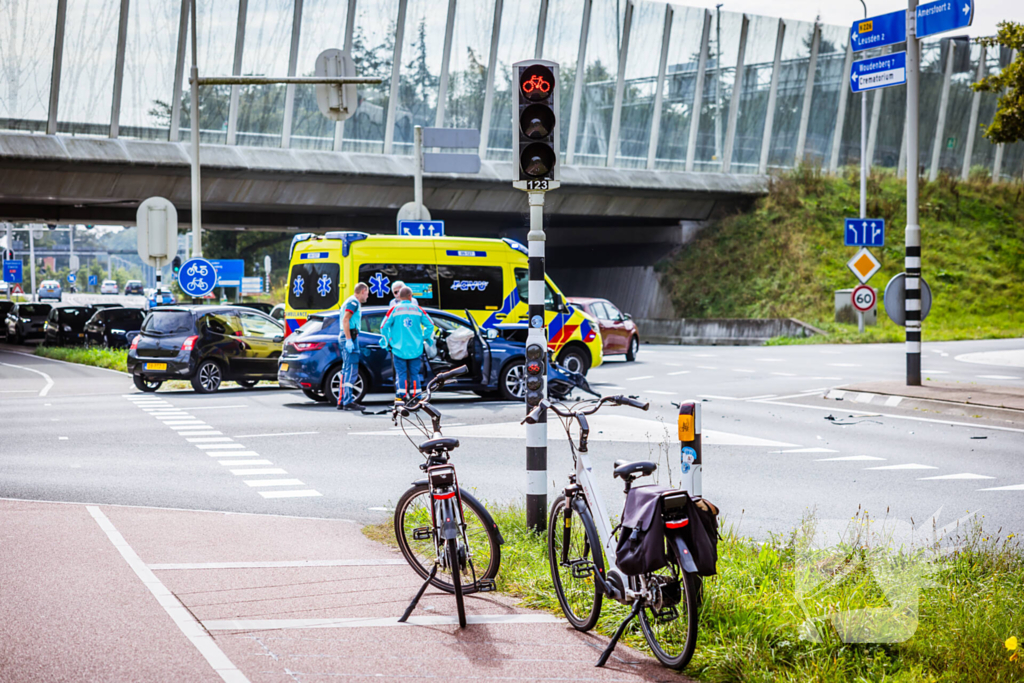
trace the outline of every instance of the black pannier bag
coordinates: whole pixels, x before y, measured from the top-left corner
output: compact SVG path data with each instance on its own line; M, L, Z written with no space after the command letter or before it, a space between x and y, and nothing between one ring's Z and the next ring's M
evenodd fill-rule
M677 489L653 485L632 488L628 493L621 524L622 528L616 550L616 564L621 571L629 575L634 575L657 571L667 566L670 550L666 550L666 530L669 535L667 541L674 543L676 538L683 541L694 561L696 573L706 576L716 574L717 548L717 508L706 501L686 497L686 517L689 521L682 526L667 530L663 514L662 497L667 494L677 495L683 493Z

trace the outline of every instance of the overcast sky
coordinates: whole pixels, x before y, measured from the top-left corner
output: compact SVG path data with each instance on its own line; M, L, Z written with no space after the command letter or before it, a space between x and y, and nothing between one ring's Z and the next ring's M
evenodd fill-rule
M863 18L863 8L859 0L770 0L731 0L723 3L723 10L810 21L819 15L824 23L850 25L855 19ZM999 21L1008 20L1024 23L1024 0L982 0L976 5L973 24L965 33L975 37L995 34ZM907 7L907 2L892 1L866 0L869 16L886 13ZM677 3L690 6L714 8L717 0L685 0Z

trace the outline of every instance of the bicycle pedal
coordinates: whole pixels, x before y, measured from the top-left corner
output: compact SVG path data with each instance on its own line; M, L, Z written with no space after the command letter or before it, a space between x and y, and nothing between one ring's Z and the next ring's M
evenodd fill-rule
M432 527L420 527L413 530L413 539L418 541L429 540L432 538Z
M653 613L653 617L658 620L665 621L673 621L678 619L679 615L675 606L669 606Z
M481 579L476 582L476 592L491 592L496 591L496 582L492 579Z
M593 563L585 560L576 560L569 563L572 575L577 579L583 579L592 577L594 573L595 567Z

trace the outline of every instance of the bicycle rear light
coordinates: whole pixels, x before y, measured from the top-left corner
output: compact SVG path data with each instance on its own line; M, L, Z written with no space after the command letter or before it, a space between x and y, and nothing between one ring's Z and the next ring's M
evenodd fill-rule
M686 492L665 494L662 498L662 505L663 517L666 528L673 529L679 529L688 525L689 521L687 510L689 497Z

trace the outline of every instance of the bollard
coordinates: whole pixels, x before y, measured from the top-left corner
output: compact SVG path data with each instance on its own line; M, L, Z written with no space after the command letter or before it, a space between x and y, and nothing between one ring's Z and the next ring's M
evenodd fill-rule
M681 467L683 477L680 488L687 491L691 496L702 496L702 459L701 436L701 403L697 401L685 401L680 404L678 419L678 429L681 446Z

